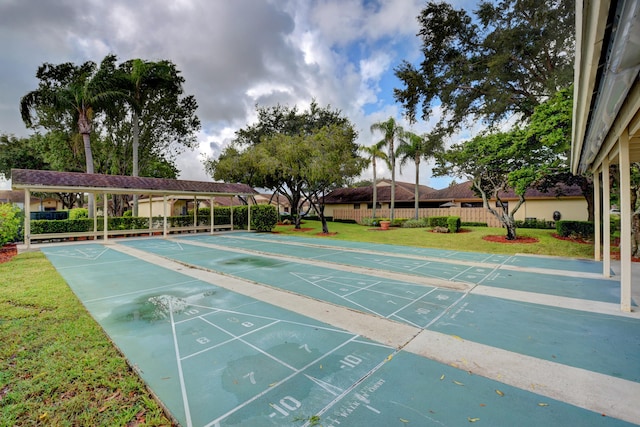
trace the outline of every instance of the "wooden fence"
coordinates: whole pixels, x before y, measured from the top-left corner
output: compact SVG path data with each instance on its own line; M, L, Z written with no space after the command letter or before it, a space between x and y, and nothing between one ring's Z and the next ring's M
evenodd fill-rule
M459 216L462 222L471 222L486 223L490 227L501 227L501 223L486 208L466 208L453 207L449 208L421 208L418 213L420 218L436 216ZM361 223L363 218L372 217L372 209L333 209L333 220L354 220L358 223ZM411 208L394 209L394 218L406 218L411 219L415 217L415 209ZM390 218L390 209L384 209L376 209L376 217L383 218Z

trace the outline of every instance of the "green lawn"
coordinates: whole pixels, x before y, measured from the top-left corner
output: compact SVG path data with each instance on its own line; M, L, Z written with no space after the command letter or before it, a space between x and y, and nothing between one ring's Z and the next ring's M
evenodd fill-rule
M102 426L125 425L167 425L171 424L146 389L143 383L73 294L61 277L40 252L21 254L9 262L0 264L0 384L0 426L55 425L65 426L80 425ZM302 226L309 231L294 231L292 226L278 226L275 232L326 239L334 239L442 248L446 249L510 254L525 253L587 258L593 258L592 245L562 241L552 237L553 230L518 229L518 235L538 238L538 243L490 243L481 238L486 235L504 235L504 229L480 227L466 227L464 233L450 234L431 233L426 229L411 229L393 228L387 232L353 224L329 223L330 232L338 234L327 236L318 236L321 230L319 221L305 221Z
M41 252L21 254L0 266L0 427L42 425L65 426L104 426L171 425L140 379L130 367Z
M374 227L367 227L355 224L349 224L334 222L329 222L329 232L338 234L326 236L320 235L321 229L321 222L305 220L301 227L305 229L312 228L308 231L295 231L292 225L278 225L274 231L284 234L288 234L327 239L349 240L376 243L380 243L439 248L461 251L471 251L491 253L513 254L521 253L593 259L594 253L593 245L562 240L552 237L556 230L522 229L517 229L517 237L532 237L538 239L538 243L494 243L483 240L483 236L494 235L503 236L507 233L501 228L475 227L463 227L462 232L453 234L433 233L426 228L392 228L388 231L381 231Z

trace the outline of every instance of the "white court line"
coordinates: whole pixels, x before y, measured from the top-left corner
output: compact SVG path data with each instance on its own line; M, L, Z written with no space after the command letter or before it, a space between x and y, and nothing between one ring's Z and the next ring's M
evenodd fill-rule
M390 314L390 316L394 316L395 315L399 312L405 309L412 304L413 304L420 301L431 293L437 290L439 288L435 288L428 292L427 292L418 298L416 299L412 299L409 303ZM399 297L402 298L404 297Z
M387 357L381 362L356 381L342 393L326 405L326 406L316 413L316 415L321 416L338 403L343 399L352 391L368 378L380 369L387 361L391 360L391 357ZM395 350L391 356L395 356L400 350ZM309 426L310 421L309 421L302 426Z
M210 427L215 425L225 418L250 404L261 397L265 395L287 381L325 358L350 343L355 341L360 335L354 335L348 340L317 358L306 365L296 372L291 373L290 375L277 382L253 397L244 402L240 405L215 419L203 427Z
M202 317L195 317L189 320L200 320L218 329L231 336L231 338L196 352L183 357L181 360L185 360L219 347L220 347L226 344L237 340L246 344L247 343L239 338L249 335L278 323L280 323L279 321L275 321L252 330L238 336L222 328Z
M191 283L198 282L202 281L195 279L187 281L174 283L168 285L164 285L159 287L149 288L130 292L114 295L98 298L83 301L86 303L90 303L109 299L114 298L119 298L125 296L137 294L145 292L153 291L175 286Z
M187 423L187 427L192 427L192 423L189 404L182 366L174 320L171 300L169 300L169 308L171 325L174 344L175 353L179 379L183 401L183 405L186 419Z
M95 263L77 264L69 266L56 266L56 270L74 269L79 268L84 268L96 266L100 266L114 264L118 264L132 262L137 262L137 259L124 259L122 260L111 261L105 262ZM75 257L76 259L81 260L93 260L88 258L83 258ZM73 256L68 258L74 258Z
M342 296L332 291L314 283L297 275L297 273L291 273L300 279L310 284L315 287L323 290L328 293L333 294L333 295L358 307L359 307L366 312L368 312L384 318L386 316L360 304L356 302ZM308 297L312 297L308 295L302 294ZM321 280L326 280L325 278Z

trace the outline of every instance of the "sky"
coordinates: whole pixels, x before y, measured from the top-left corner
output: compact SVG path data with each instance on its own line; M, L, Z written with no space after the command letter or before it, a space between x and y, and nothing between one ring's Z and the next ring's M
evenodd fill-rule
M185 94L195 95L202 128L198 135L198 148L181 155L177 161L180 179L211 181L201 162L208 157L215 157L234 137L234 132L256 121L256 105L268 107L280 104L305 110L314 98L320 106L330 106L349 118L359 132L358 144L369 145L381 139L381 135L370 133L370 124L393 117L407 129L420 133L430 130L437 119L437 114L427 123L419 121L411 126L404 120L402 106L393 100L393 89L403 85L394 75L394 69L404 60L417 64L421 57L416 18L424 4L423 0L118 0L0 0L0 133L26 137L34 131L25 127L19 115L20 98L39 85L35 75L38 66L46 62L54 64L72 62L78 65L89 60L99 63L107 54L115 54L120 62L131 59L169 60L175 63L185 79ZM431 165L422 163L420 183L436 188L446 187L452 178L432 178ZM412 162L395 173L398 181L415 182L415 169ZM452 0L454 6L472 9L476 1ZM390 173L384 164L378 164L378 178L390 178ZM466 130L448 142L473 136L473 130ZM361 179L372 179L370 166L362 175ZM0 187L9 188L5 181Z

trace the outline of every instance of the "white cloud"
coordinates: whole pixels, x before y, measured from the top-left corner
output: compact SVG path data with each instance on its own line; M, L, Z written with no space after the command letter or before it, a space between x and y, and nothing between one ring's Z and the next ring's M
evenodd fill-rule
M180 156L178 160L182 179L207 179L201 162L204 157L218 154L211 146L221 149L233 139L235 131L256 120L255 105L269 106L278 103L303 109L314 99L322 106L328 105L341 110L355 125L360 134L358 143L369 144L376 138L369 132L370 123L392 117L402 120L401 107L393 102L387 83L395 65L407 55L415 56L419 45L416 17L423 6L423 0L384 0L363 2L358 0L236 0L232 1L186 0L143 2L123 0L59 0L52 2L23 0L0 2L0 92L0 132L23 136L29 133L22 123L18 111L20 97L37 87L35 71L44 61L53 63L99 61L108 53L116 54L120 61L138 57L151 60L168 59L175 63L185 79L185 94L194 94L199 105L197 113L203 125L203 131L198 135L199 147ZM429 124L417 124L426 130Z

